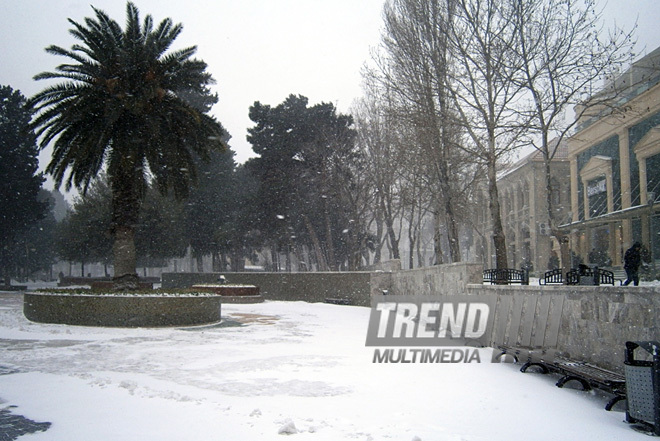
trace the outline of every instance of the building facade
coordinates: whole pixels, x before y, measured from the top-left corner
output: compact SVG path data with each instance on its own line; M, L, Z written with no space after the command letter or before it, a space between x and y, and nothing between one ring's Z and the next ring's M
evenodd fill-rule
M541 274L548 269L559 266L559 245L550 234L544 161L540 152L535 151L501 172L498 177L498 190L500 198L502 221L506 236L508 268L528 268L532 273ZM568 148L564 142L556 150L550 165L551 202L554 210L552 214L557 223L566 223L570 218L570 164L567 158ZM495 256L490 217L488 213L487 195L484 193L481 205L485 209L476 215L475 219L481 227L483 233L475 236L484 266L492 269L495 265Z
M624 252L635 242L643 243L646 261L655 268L655 257L660 257L660 221L658 213L660 209L660 47L632 65L626 72L614 79L594 98L602 99L601 103L583 114L578 121L576 133L569 139L569 149L571 192L571 222L563 226L571 234L571 249L586 262L609 266L622 266Z

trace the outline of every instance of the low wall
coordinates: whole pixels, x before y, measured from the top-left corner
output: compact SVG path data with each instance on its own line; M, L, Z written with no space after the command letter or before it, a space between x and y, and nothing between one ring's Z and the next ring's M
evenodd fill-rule
M213 294L194 296L132 295L113 295L109 294L89 295L83 294L25 293L24 298L24 314L27 319L35 322L46 323L91 326L120 327L150 327L189 326L216 323L221 320L221 296Z
M393 272L391 278L391 284L388 293L394 295L444 295L464 293L468 284L482 283L483 264L460 263L447 264L421 268L417 269Z
M464 292L468 284L482 282L482 264L464 263L456 263L402 271L322 272L281 273L162 273L162 288L166 289L190 287L195 284L216 283L221 275L226 278L226 283L257 285L266 300L321 302L328 298L349 299L353 305L370 306L372 295L382 294L384 290L393 295L422 295L460 293Z
M498 306L502 303L503 297L515 297L521 299L541 298L554 295L562 301L560 322L556 348L559 353L576 360L590 362L622 373L626 341L660 340L660 287L573 286L499 286L471 285L467 287L467 294L477 294L497 297ZM523 338L521 326L515 336L507 335L508 341L514 345Z
M376 272L316 272L294 273L162 273L162 289L187 288L195 284L216 283L221 275L225 276L227 284L245 284L259 286L260 294L267 300L323 302L328 298L348 299L352 305L369 306L372 293L380 293L389 286L390 273Z

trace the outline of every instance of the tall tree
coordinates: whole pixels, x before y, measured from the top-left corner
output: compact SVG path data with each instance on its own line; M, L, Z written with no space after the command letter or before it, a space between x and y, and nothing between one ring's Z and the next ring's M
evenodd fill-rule
M81 278L85 276L85 267L86 263L101 262L106 265L111 262L112 254L112 242L110 234L111 222L111 193L106 177L103 175L91 182L85 194L75 198L72 210L67 215L62 222L58 224L56 241L59 258L72 262L79 262Z
M8 285L12 275L8 268L15 266L13 260L15 256L14 247L19 237L46 214L47 204L38 197L44 179L41 173L37 173L38 167L38 149L34 133L28 129L32 113L25 105L27 99L18 91L14 90L9 86L0 86L0 177L0 240L0 275Z
M38 200L47 205L48 210L43 218L29 225L27 229L21 231L15 238L11 252L11 270L9 273L18 279L24 281L33 276L36 276L38 271L46 271L50 272L51 265L56 262L56 252L54 244L56 226L56 222L52 209L54 205L54 201L49 192L42 189L39 193Z
M415 131L414 140L427 165L425 170L431 185L427 188L434 194L433 209L436 219L435 249L436 263L443 262L440 229L443 225L448 235L448 246L451 262L461 261L459 233L458 208L460 201L455 183L460 181L460 173L455 165L461 152L457 145L457 128L447 83L451 66L448 39L446 30L451 20L451 2L444 0L390 0L385 4L383 42L386 58L377 58L380 80L388 91L398 96L397 116L405 121ZM466 158L459 158L462 163Z
M349 204L343 198L342 186L349 171L342 165L355 159L355 133L351 116L339 114L331 103L323 103L308 107L307 97L291 95L280 105L273 107L256 102L250 109L250 117L256 126L249 129L248 139L254 150L261 157L250 160L249 167L261 181L260 198L265 216L261 226L273 240L272 250L291 249L294 245L291 241L305 238L312 248L319 268L334 270L346 262L346 239L343 231L349 230L350 214Z
M197 186L193 189L185 208L186 224L193 256L197 260L199 273L203 271L201 262L204 255L213 255L218 253L220 247L216 235L231 219L233 211L239 208L235 202L235 197L237 189L234 180L234 171L236 166L231 149L226 151L211 154L211 161L199 165L199 177Z
M58 252L61 258L70 262L79 262L81 266L81 276L85 274L84 267L86 263L98 262L108 265L112 260L111 214L112 200L112 192L106 177L103 173L91 183L86 193L76 198L72 209L58 227ZM184 204L162 195L153 188L149 188L146 193L138 221L135 226L135 236L137 260L142 267L161 266L164 259L185 256L189 239L184 228Z
M161 194L152 187L147 191L140 214L139 222L136 227L135 237L137 258L138 265L145 269L149 267L164 267L166 259L185 256L189 239L189 230L185 230L185 209L187 202L174 200L170 197Z
M386 244L389 251L389 259L401 259L399 244L402 230L396 226L401 225L400 182L399 176L401 172L400 164L406 153L405 146L400 145L400 134L401 119L394 117L395 113L392 109L391 97L386 88L382 91L378 83L373 81L373 76L367 73L363 89L365 96L354 107L353 112L356 122L357 136L357 144L366 161L365 172L371 182L374 200L372 212L373 222L375 223L377 244L375 248L374 263L381 263L381 247Z
M184 90L203 95L213 80L204 62L192 58L197 48L191 47L166 53L182 30L182 26L166 18L156 28L150 14L141 23L137 6L128 2L125 29L99 9L94 8L95 18L85 18L84 24L69 20L73 28L69 31L79 42L69 50L56 46L48 46L47 52L70 59L69 63L58 66L55 72L46 72L35 76L36 80L53 79L64 81L37 93L29 102L39 112L32 125L41 139L42 149L53 141L53 155L46 171L52 175L58 187L65 179L67 188L75 185L84 191L105 164L112 193L112 232L116 289L135 289L137 285L135 241L135 225L138 221L141 203L147 188L147 177L152 176L157 188L163 193L172 188L176 197L187 196L190 182L196 178L195 157L207 158L209 150L222 148L224 131L219 123L183 100Z
M471 142L463 147L485 165L488 185L489 208L497 268L507 268L506 238L502 222L497 181L497 173L500 162L515 148L521 131L519 117L514 110L517 101L521 98L522 88L516 78L521 72L520 60L515 55L516 28L513 13L513 6L517 1L483 0L446 0L449 5L445 31L449 53L453 61L448 83L448 89L462 125Z
M544 181L546 192L546 222L551 226L551 234L560 245L564 273L571 267L567 233L557 227L566 219L560 219L555 215L557 207L553 206L553 193L550 164L563 141L584 114L611 101L621 90L614 89L603 95L592 97L587 102L583 98L598 88L595 83L617 71L633 57L631 51L634 43L632 31L615 29L604 35L601 29L601 15L594 0L520 0L513 5L517 37L514 42L516 55L520 60L522 76L517 79L528 92L529 99L526 106L521 109L521 120L529 122L529 142L542 155L544 162ZM571 121L566 121L565 114L570 107L577 113Z

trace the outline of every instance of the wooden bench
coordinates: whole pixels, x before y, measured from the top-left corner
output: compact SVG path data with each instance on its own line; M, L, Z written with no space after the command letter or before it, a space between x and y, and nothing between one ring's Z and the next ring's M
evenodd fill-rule
M570 381L578 381L585 392L596 388L613 395L605 406L605 410L610 411L616 403L626 399L626 389L625 376L585 362L572 360L560 357L556 357L554 351L547 351L537 348L533 349L503 345L497 345L497 349L502 352L495 357L496 361L507 355L513 357L514 361L523 364L519 371L525 373L532 367L538 367L542 374L555 373L561 376L555 386L562 388Z
M522 285L529 285L529 275L527 271L528 270L520 269L521 270L504 268L505 269L487 269L483 271L483 281L493 284L507 284L518 283Z
M561 387L571 381L578 381L585 390L597 388L614 395L604 408L610 411L615 403L626 398L625 378L621 375L582 361L571 360L557 354L558 339L564 300L564 295L543 294L535 296L528 294L515 294L502 296L498 301L491 342L494 349L492 362L507 361L522 363L521 372L526 372L533 367L545 374L552 373L561 375L556 386ZM502 357L510 357L509 361Z
M602 390L615 396L606 404L605 409L609 412L617 402L626 399L626 388L625 377L622 375L585 362L571 360L567 359L558 358L547 365L549 370L558 373L562 376L556 384L560 388L570 381L575 380L581 384L583 390L588 391L595 388Z

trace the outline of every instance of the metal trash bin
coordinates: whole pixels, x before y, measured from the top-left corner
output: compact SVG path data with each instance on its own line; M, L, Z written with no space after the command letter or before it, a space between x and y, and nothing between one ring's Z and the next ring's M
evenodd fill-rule
M633 424L641 423L650 424L654 434L660 436L660 343L653 341L632 342L628 341L626 347L624 366L625 370L627 403L626 422ZM639 347L651 355L652 360L635 359L635 351Z

